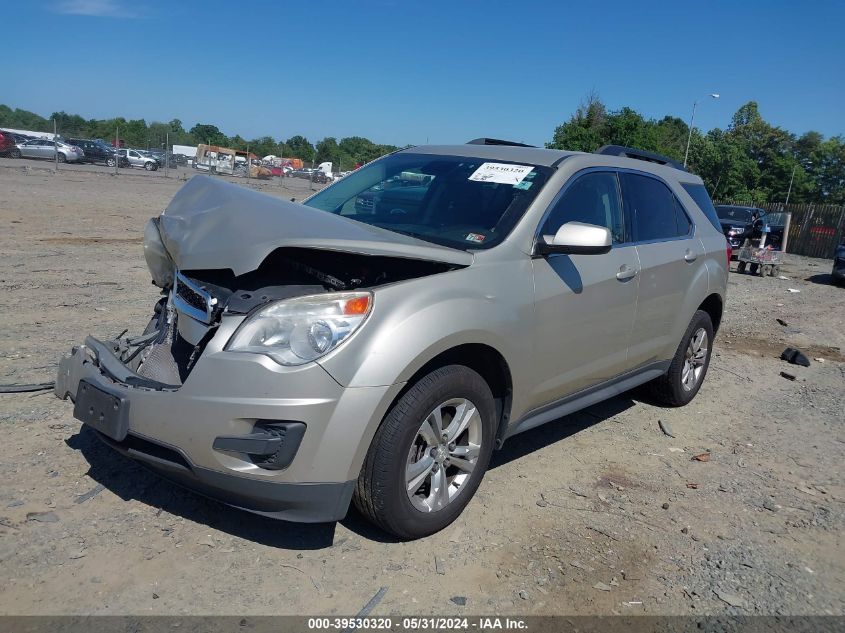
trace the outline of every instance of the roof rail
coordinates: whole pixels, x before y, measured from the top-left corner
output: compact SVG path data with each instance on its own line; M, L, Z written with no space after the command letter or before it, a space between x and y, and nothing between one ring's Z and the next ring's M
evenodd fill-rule
M498 139L488 138L483 137L468 141L467 144L478 145L493 145L506 146L529 147L537 147L534 146L517 142Z
M641 160L669 166L682 171L687 171L685 167L677 161L668 157L655 153L643 150L616 145L604 145L595 152L596 154L618 156Z

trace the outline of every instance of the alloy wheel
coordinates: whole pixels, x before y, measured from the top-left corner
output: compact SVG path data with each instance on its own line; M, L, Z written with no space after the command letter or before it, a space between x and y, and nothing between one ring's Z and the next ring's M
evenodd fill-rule
M405 471L405 483L408 496L413 506L421 512L435 512L443 509L461 493L475 467L481 452L482 432L482 420L476 406L469 400L462 398L454 398L440 404L431 411L419 428L409 451Z
M703 328L698 328L691 338L685 353L684 363L681 375L681 380L683 388L687 391L691 391L699 383L704 372L704 368L708 354L708 336L707 331Z

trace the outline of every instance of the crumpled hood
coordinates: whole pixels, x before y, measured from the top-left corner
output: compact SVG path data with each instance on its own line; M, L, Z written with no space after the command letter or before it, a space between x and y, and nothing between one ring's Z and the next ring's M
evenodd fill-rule
M164 244L177 267L182 270L231 269L236 276L255 270L273 250L283 247L313 248L371 255L390 256L434 261L464 266L472 262L473 256L467 252L440 246L296 203L286 201L208 176L198 175L190 179L178 192L159 219L159 228Z

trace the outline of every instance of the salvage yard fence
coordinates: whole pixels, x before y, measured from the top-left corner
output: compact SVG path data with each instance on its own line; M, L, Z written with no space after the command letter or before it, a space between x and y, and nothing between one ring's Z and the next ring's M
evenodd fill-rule
M767 212L792 214L787 243L787 252L811 257L832 258L836 247L845 237L845 206L807 203L801 204L770 203L756 204L740 201L721 201L716 204L727 204L758 207Z

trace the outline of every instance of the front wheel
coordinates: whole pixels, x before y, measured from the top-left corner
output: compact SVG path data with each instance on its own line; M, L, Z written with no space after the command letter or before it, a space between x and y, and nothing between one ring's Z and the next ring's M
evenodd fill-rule
M666 374L648 383L652 396L661 403L670 406L682 406L688 404L696 395L706 375L711 356L714 333L712 320L706 312L698 310L694 315L678 347Z
M149 162L145 163L144 168L148 171L155 171L157 168L156 164L152 162Z
M113 158L108 158L106 161L107 166L112 167L114 167L115 163L115 159Z
M58 153L57 158L58 162L60 163L64 163L68 160L67 159L66 155L62 153Z
M17 159L21 158L21 153L19 149L12 149L9 153L9 157L15 159Z
M414 539L432 534L444 528L458 517L474 495L488 466L495 438L495 406L490 388L478 373L462 365L451 365L433 371L418 381L393 405L376 433L364 462L353 497L355 505L364 516L384 530L404 539Z

